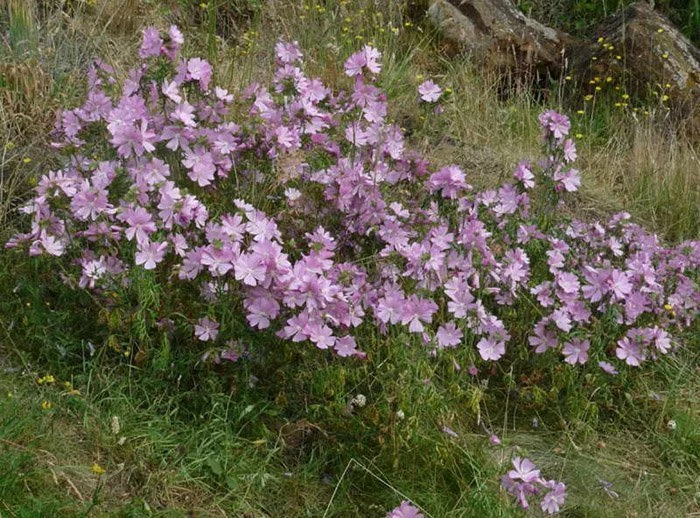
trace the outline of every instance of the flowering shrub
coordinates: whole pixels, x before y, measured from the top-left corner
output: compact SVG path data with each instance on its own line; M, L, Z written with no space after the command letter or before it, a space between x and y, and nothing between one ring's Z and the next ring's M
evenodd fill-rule
M65 166L44 175L23 212L31 217L31 231L13 237L7 247L27 246L31 255L47 254L65 259L64 282L89 291L111 306L145 272L153 272L155 281L176 303L154 305L153 321L163 327L176 318L186 321L198 341L229 345L216 358L238 358L229 341L237 336L231 319L222 319L221 306L235 307L254 330L272 329L280 338L332 350L341 357L364 356L355 337L362 324L384 331L401 325L434 351L473 341L482 361L497 361L505 355L508 344L526 339L536 354L555 349L572 366L595 359L607 373L616 372L611 360L637 366L679 346L673 334L692 324L700 304L698 281L700 242L686 242L670 249L622 213L605 222L568 221L557 211L581 185L568 117L548 110L540 116L546 157L535 165L524 161L515 169L514 180L495 190L475 191L458 165L433 168L420 154L409 149L400 128L387 119L387 98L376 83L381 70L381 53L368 45L348 58L344 69L352 88L336 92L303 72L303 55L295 43L280 42L276 47L278 68L269 87L255 83L237 95L213 84L213 68L205 59L180 57L183 36L175 26L165 34L147 28L139 54L142 62L120 85L111 68L98 60L88 73L89 91L83 106L62 112L57 120L54 146L66 155ZM426 80L417 93L423 103L438 103L443 90Z

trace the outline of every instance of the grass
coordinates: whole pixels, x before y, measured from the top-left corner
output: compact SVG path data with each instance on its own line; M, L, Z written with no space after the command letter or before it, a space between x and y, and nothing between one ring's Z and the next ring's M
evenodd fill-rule
M398 333L386 340L365 333L374 354L364 363L328 361L311 350L277 344L273 358L217 367L194 366L183 349L174 349L175 360L164 368L132 365L107 348L91 357L87 344L80 339L90 307L61 310L61 291L50 281L48 264L31 267L5 260L0 281L7 295L0 304L0 326L3 330L0 372L0 449L4 464L15 467L0 474L0 512L12 516L50 513L79 517L88 512L113 516L165 515L244 516L378 516L407 497L433 516L517 516L506 496L498 496L497 482L512 454L530 455L548 476L566 479L570 496L565 516L682 516L696 511L700 452L698 352L665 359L635 376L623 377L594 392L587 386L585 373L557 367L549 375L560 378L540 384L560 388L539 395L523 377L539 368L474 378L455 372L451 357L429 362L417 347L400 347L409 337ZM503 447L491 447L479 422L502 438ZM351 410L347 403L360 392L368 401L364 407ZM468 365L468 350L458 350L454 360ZM601 481L610 482L618 497L609 496ZM107 470L101 477L92 472L93 462ZM54 383L39 383L47 374L56 377ZM456 432L457 438L442 432L445 425ZM114 415L119 419L119 431L113 429ZM56 325L39 327L42 320Z
M61 378L50 384L36 382L46 371L32 372L3 364L0 376L0 449L4 465L13 467L0 474L0 512L9 516L46 515L79 516L89 512L118 516L156 515L179 516L191 512L204 516L230 515L307 516L376 516L403 498L410 498L433 516L512 516L508 500L498 498L494 481L514 449L535 459L547 474L567 480L570 496L566 516L682 516L697 510L699 435L697 405L700 387L691 367L697 358L664 362L631 386L630 402L614 410L615 418L590 423L553 412L530 412L514 403L504 409L501 401L485 401L478 406L487 422L503 439L505 447L489 447L473 421L473 407L468 401L473 383L460 390L438 376L428 389L419 378L428 367L407 351L361 369L316 363L314 373L307 375L310 359L298 363L294 379L260 381L253 390L227 389L221 377L206 372L195 394L125 364L108 370L92 361L72 373L69 388ZM365 385L368 404L351 416L342 408L355 392L347 389ZM406 413L405 421L394 419L385 407L391 400ZM441 424L452 426L459 436L453 439L440 431ZM537 430L525 425L534 414L540 418ZM100 477L91 470L95 462L107 471ZM618 498L606 492L602 481L610 482ZM670 418L677 423L674 431L667 428ZM507 414L505 427L497 416ZM238 370L233 378L248 379Z
M90 301L60 287L49 264L19 260L16 254L2 251L0 263L0 463L10 468L0 471L0 516L380 516L404 499L411 499L429 516L518 516L509 498L498 492L498 480L513 453L528 454L552 477L566 480L570 496L565 516L683 516L699 513L700 393L697 353L668 358L636 377L623 377L595 392L586 374L541 363L475 379L456 371L450 357L431 363L399 333L387 339L367 333L373 354L368 362L329 362L314 352L259 339L272 352L267 362L211 367L196 365L196 353L174 344L170 361L136 366L104 347L91 357L88 340L101 333ZM130 65L142 24L177 22L186 27L188 51L216 57L218 80L233 91L271 71L273 44L279 36L298 40L309 56L311 70L333 85L343 83L342 58L369 41L379 46L384 54L382 84L391 97L392 117L408 131L412 145L438 163L461 163L476 186L491 186L509 175L519 160L538 156L536 117L544 101L522 92L503 100L496 78L485 77L466 60L444 58L429 28L407 18L396 6L364 0L295 3L238 1L203 12L194 2L106 1L65 3L66 11L40 10L35 2L13 2L0 16L0 29L12 37L0 50L0 240L13 233L13 212L39 174L53 165L46 151L55 108L75 105L83 94L82 72L92 56L103 55L122 72ZM575 123L586 188L578 209L583 216L625 209L672 241L700 236L700 188L697 146L651 117L640 121L611 108ZM413 103L422 75L450 88L441 117L434 118ZM503 439L503 447L489 446L481 423ZM360 392L368 398L366 407L350 409L347 403ZM466 353L453 359L465 367L471 361ZM49 373L57 378L53 384L36 382ZM443 426L456 430L457 438L443 433ZM101 476L92 470L95 463L106 470ZM544 102L565 105L563 97Z

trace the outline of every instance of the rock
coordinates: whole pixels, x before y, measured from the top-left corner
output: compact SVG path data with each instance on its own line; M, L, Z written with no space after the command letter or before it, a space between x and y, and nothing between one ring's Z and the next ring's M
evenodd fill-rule
M665 102L690 123L690 134L700 136L700 51L664 16L644 2L637 2L603 22L589 40L576 39L566 33L546 26L524 15L511 0L432 0L428 12L429 19L441 32L442 36L452 47L470 55L476 62L495 70L510 80L515 79L518 85L542 84L549 78L570 74L586 82L595 76L605 77L612 74L616 77L624 77L625 85L630 94L640 96L648 94L649 88L658 90L659 102Z
M650 89L661 95L668 95L668 104L681 114L695 126L695 134L700 136L700 51L664 16L643 2L637 2L603 22L596 30L592 40L599 43L576 55L575 68L584 71L589 70L599 77L610 72L625 75L625 84L631 94L639 96L648 95ZM605 44L614 46L614 51L606 51Z
M518 75L536 75L540 76L561 70L564 63L564 50L572 41L571 37L565 33L546 26L526 16L509 0L434 0L427 13L433 24L439 28L443 37L462 51L467 53L478 62L504 72L514 72Z

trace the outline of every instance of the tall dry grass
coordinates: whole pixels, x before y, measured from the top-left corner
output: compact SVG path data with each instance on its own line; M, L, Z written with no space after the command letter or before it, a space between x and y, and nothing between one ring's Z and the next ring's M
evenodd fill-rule
M94 2L73 2L70 10L60 8L65 2L48 3L35 0L9 0L0 17L0 27L7 36L0 45L0 197L0 224L7 229L11 210L31 185L28 180L52 164L46 151L56 109L77 104L84 90L84 71L95 55L105 58L118 70L125 70L133 63L141 28L152 23L162 26L172 23L183 24L188 37L187 54L209 55L215 62L217 80L235 92L254 80L267 79L274 65L273 44L280 38L297 40L306 52L308 71L335 87L348 82L341 69L344 58L368 42L382 49L384 67L380 82L390 97L390 114L407 132L412 144L440 164L453 161L463 166L475 185L492 186L508 177L518 161L539 156L537 115L547 104L522 91L503 101L498 88L499 78L490 77L463 58L446 58L440 54L438 37L427 27L414 26L404 9L412 2L379 2L375 0L344 0L334 3L314 1L292 2L273 0L251 4L241 0L221 7L214 13L199 13L193 26L192 9L199 8L177 0L155 3L142 0L98 0ZM586 216L624 209L668 238L674 240L700 236L700 171L697 145L680 138L678 133L650 120L639 121L611 110L604 122L606 128L590 128L578 141L581 167L586 181L577 208ZM452 91L443 100L444 113L437 118L418 106L416 88L423 78L431 77ZM244 12L250 17L240 24L241 35L222 30L222 15ZM217 2L209 2L208 10L216 9Z

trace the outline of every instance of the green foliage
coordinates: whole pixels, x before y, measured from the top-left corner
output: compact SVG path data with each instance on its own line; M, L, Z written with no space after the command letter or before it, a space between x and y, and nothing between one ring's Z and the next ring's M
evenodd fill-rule
M614 14L635 1L633 0L518 0L517 5L522 10L543 23L582 37L590 36L593 29L607 17ZM700 44L700 0L659 0L654 3L655 8L668 17L696 45Z

